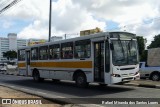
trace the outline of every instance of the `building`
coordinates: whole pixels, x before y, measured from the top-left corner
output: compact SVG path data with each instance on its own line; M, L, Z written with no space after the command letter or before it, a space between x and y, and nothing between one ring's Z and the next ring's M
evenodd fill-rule
M42 44L48 41L44 39L29 39L28 42L28 46L32 46L38 44Z
M0 38L0 60L3 61L1 60L6 60L6 58L3 58L3 52L5 52L9 50L9 39L7 38Z
M44 42L43 43L47 41L48 40L40 39L28 39L30 40L24 39L19 39L17 38L17 34L13 33L9 33L8 36L8 38L6 38L0 37L0 61L6 61L7 59L3 57L3 52L6 52L10 50L14 50L17 51L17 48L28 46L30 46L32 43L32 45L40 43Z
M51 42L58 41L62 40L64 38L60 36L52 36L51 38Z
M96 27L95 29L92 29L80 31L80 36L84 36L97 33L102 32L103 32L100 28Z

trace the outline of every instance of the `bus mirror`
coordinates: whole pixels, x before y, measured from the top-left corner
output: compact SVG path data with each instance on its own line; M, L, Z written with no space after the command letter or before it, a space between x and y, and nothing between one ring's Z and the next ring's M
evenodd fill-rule
M110 49L113 50L114 50L114 47L112 43L110 43Z

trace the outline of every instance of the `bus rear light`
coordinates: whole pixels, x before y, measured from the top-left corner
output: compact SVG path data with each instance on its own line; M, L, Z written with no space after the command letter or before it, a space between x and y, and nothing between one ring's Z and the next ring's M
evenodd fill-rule
M118 74L111 74L111 76L116 77L122 77Z

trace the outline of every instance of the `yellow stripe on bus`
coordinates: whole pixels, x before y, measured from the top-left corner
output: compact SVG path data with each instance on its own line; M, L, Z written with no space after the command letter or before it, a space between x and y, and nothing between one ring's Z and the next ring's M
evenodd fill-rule
M50 67L63 68L92 68L92 61L84 61L80 62L31 62L30 66L33 67L47 67L52 68ZM19 62L18 67L25 67L25 64L24 63L20 63Z
M26 66L25 63L18 63L18 67L20 68L21 67L25 67Z

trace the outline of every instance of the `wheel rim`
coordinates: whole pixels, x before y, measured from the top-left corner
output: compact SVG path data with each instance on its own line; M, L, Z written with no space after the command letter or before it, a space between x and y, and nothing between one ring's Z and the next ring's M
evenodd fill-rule
M79 84L83 84L84 82L84 78L81 76L79 76L77 80L78 85Z
M153 80L157 81L159 78L159 76L155 74L154 74L152 78Z
M34 79L37 81L39 77L37 73L34 74Z

